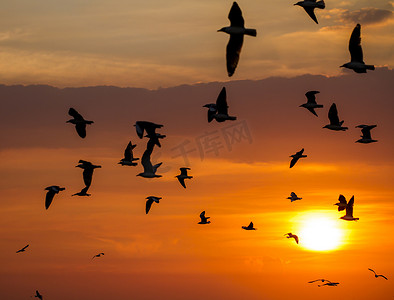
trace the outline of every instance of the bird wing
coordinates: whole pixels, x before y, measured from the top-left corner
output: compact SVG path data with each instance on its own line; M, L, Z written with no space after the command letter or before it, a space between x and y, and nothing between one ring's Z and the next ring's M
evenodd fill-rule
M124 154L124 159L127 161L131 161L132 157L132 146L131 141L130 141L125 149Z
M353 210L354 200L354 196L352 196L350 200L348 202L346 208L346 215L349 216L353 216Z
M86 194L89 188L89 186L85 186L81 191L81 193Z
M153 202L154 202L152 198L149 198L146 202L146 213L147 215L151 207Z
M205 216L205 211L202 211L200 214L201 221L204 221L206 219Z
M368 268L368 270L372 271L376 276L376 272L372 269Z
M331 125L340 125L337 109L336 105L337 104L333 103L330 108L328 113L328 117Z
M316 116L318 117L317 113L315 112L314 108L309 108L311 107L307 108L308 110Z
M150 146L148 141L148 144L146 150L145 150L141 159L141 163L143 166L145 174L146 173L153 173L153 167L151 162L150 159L151 154L153 150L153 146Z
M187 170L191 170L189 169L191 168L184 167L180 168L181 174L182 175L187 176Z
M229 36L231 37L230 38L226 48L226 61L228 76L231 77L234 73L238 63L243 43L244 38L243 34L239 34L237 35L233 34Z
M310 103L317 104L316 101L315 93L316 94L321 92L318 91L308 91L305 95L307 98L307 103Z
M230 25L233 27L244 27L244 20L242 14L242 12L240 8L236 2L233 2L233 4L231 8L229 13L228 18L230 21Z
M78 134L81 138L85 138L86 136L86 123L82 122L75 124L75 127Z
M299 239L297 235L292 235L292 236L295 240L297 244L299 243Z
M382 277L387 280L389 279L383 275L377 275L381 277Z
M83 174L83 178L85 185L85 186L89 188L91 184L92 180L93 173L94 169L92 168L86 168L88 169L84 169Z
M373 126L369 126L362 128L362 130L361 131L363 136L361 136L365 139L371 139L371 135L370 130L374 128L375 127L377 126L375 125L371 125Z
M295 154L298 155L299 155L299 156L303 154L304 150L304 148L303 148L298 152Z
M136 129L136 132L139 138L142 139L143 137L144 130L143 123L144 122L138 121L137 121L135 125Z
M28 246L29 248L29 244L27 245L20 250L25 250Z
M323 282L326 280L324 279L319 279L311 281L307 282L309 283L313 283L319 281Z
M84 120L84 119L74 108L70 108L68 112L68 114L74 118L76 120Z
M216 107L219 114L223 114L227 115L228 113L228 107L226 99L226 89L224 86L218 96L216 103Z
M248 224L248 228L253 228L254 225L253 222L250 222L249 226Z
M290 168L291 168L295 165L299 158L298 157L294 157L294 159L293 157L290 163Z
M56 191L55 191L51 189L49 190L48 191L46 195L45 204L45 208L48 209L52 202L55 194L56 194Z
M360 62L364 63L363 60L363 54L361 44L361 25L357 24L355 28L354 28L349 41L349 50L351 57L351 61L354 62Z
M341 204L347 204L346 198L341 194L340 193L338 200Z
M294 193L296 192L291 192L291 197L296 197L298 196Z
M177 177L178 179L178 180L183 187L186 188L185 181L184 183L184 178Z
M304 7L304 9L307 13L312 19L317 25L318 23L317 19L314 13L314 7Z

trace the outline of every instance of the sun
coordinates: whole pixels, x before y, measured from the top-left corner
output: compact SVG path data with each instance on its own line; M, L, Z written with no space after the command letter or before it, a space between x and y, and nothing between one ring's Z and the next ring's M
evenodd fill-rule
M338 219L330 213L321 211L317 212L309 212L301 216L299 221L300 225L297 234L300 241L300 246L306 249L314 251L328 251L337 249L343 244L343 231L340 227L340 224Z

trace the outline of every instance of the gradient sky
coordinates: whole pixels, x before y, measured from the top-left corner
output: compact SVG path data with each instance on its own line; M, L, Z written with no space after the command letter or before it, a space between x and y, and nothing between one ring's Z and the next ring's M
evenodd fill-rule
M228 36L215 31L228 23L227 16L232 1L172 1L164 3L157 1L49 1L4 3L0 15L0 101L0 177L0 299L30 299L37 288L48 300L161 299L218 299L281 300L285 299L328 300L392 299L394 295L393 229L394 195L393 72L393 1L327 1L325 10L316 12L321 25L314 24L300 7L294 7L292 1L276 1L275 6L266 1L238 1L248 26L257 28L257 38L246 37L239 65L231 81L226 74L224 56ZM143 167L121 167L118 163L129 140L136 144L135 156L141 158L147 142L138 138L132 125L138 120L147 120L165 125L159 132L168 135L152 155L152 162L164 162L158 172L162 178L152 180L136 177ZM331 251L313 251L307 248L301 234L299 246L282 236L287 232L300 233L310 217L329 220L341 233L340 246ZM358 21L362 26L362 40L366 63L377 65L377 70L362 74L342 70L338 67L349 60L347 45L351 31ZM227 90L229 113L238 117L235 122L207 123L204 105L214 101L224 85ZM70 197L83 187L81 169L75 168L80 158L103 166L94 173L90 197ZM88 128L86 140L79 138L71 124L65 124L69 107L74 107L87 119L96 122ZM339 194L355 198L354 216L361 218L357 223L338 219L344 214L335 208ZM328 123L327 112L334 101L349 131L334 132L321 128ZM304 94L309 90L320 90L316 100L325 106L317 111L318 118L298 106L306 101ZM360 136L359 124L377 124L371 135L380 142L367 145L354 143ZM44 206L45 186L60 185L65 187L46 212ZM177 181L178 167L190 166L192 178L184 190ZM289 156L302 148L308 156L289 170ZM162 196L162 200L145 216L145 196ZM340 282L338 287L318 287L306 282L319 278ZM197 225L202 209L211 217L211 225ZM375 279L368 267L386 275L390 280ZM287 198L292 190L304 199L291 203ZM190 153L184 158L177 152L183 144ZM242 230L252 220L258 231ZM92 256L103 251L106 256L92 261ZM31 244L25 253L14 253L27 244ZM218 149L206 147L209 141L217 142ZM241 134L231 141L233 130Z

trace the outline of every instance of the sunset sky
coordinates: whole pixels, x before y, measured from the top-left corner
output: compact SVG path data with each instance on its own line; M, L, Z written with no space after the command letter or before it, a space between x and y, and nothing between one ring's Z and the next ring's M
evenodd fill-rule
M0 13L0 96L1 103L0 184L0 299L15 300L30 299L38 289L45 300L164 299L226 299L273 300L294 299L345 300L394 299L393 231L394 227L394 165L393 82L394 76L393 1L327 1L325 10L315 10L320 25L315 24L301 7L292 5L297 1L239 1L247 27L257 28L257 37L246 37L239 64L233 77L228 78L225 66L225 49L229 36L216 30L229 24L227 16L233 1L76 1L16 1L3 3ZM151 179L137 177L143 166L127 167L118 165L128 141L137 144L133 154L141 159L148 139L139 139L132 124L141 119L165 125L158 132L167 135L160 148L154 147L152 163L164 162L157 172L164 177ZM351 31L360 22L365 63L376 65L376 70L361 75L338 67L351 59L347 48ZM238 117L236 121L207 123L205 104L214 102L223 86L227 89L228 113ZM83 188L82 170L75 167L81 158L103 167L94 171L90 197L70 196ZM344 221L334 205L341 193L348 199L355 197L354 216L361 219L356 222ZM67 112L71 106L94 124L88 126L85 140L77 135ZM336 103L340 118L349 129L343 133L321 128L328 123L327 112L332 103ZM318 90L317 102L323 104L316 117L299 105L306 102L305 93L309 90ZM355 142L362 132L355 125L378 124L371 132L377 143L363 145ZM56 196L48 211L44 208L46 186L57 185L67 188ZM175 177L185 165L193 177L184 190ZM152 195L163 197L159 204L154 203L149 214L145 215L145 198ZM301 159L291 170L289 156L302 149L308 157ZM307 283L319 277L341 283L335 287ZM212 224L199 225L199 215L204 209ZM299 235L300 244L283 236L289 232ZM291 203L287 198L294 191L302 200ZM252 220L257 231L242 231ZM390 279L375 278L368 267ZM14 253L27 244L31 245L23 253ZM92 259L100 251L106 253L103 257Z

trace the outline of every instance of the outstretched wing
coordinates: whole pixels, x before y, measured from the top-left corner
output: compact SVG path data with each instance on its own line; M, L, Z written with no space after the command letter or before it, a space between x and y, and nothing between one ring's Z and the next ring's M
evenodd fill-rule
M328 113L328 117L331 125L338 125L340 124L338 114L337 108L335 103L333 103L330 108Z
M231 8L229 13L228 18L230 21L230 25L233 27L244 27L244 20L242 14L242 12L240 8L236 2L233 2L233 4Z
M354 28L349 41L349 50L351 57L351 61L354 62L360 62L364 63L363 60L363 54L361 44L361 25L357 24L355 28Z
M152 205L153 201L152 197L151 199L150 197L146 202L146 213L147 215Z
M74 108L70 108L68 112L68 114L74 118L74 119L79 120L84 120L84 119Z
M294 159L293 157L290 163L290 168L291 168L295 165L299 158L298 157L294 157Z
M45 204L45 208L48 209L51 204L56 193L54 190L50 189L49 189L46 195Z
M320 93L319 91L308 91L305 95L307 98L307 103L316 104L316 99L315 94Z
M93 171L95 169L91 168L86 168L88 169L84 169L83 174L83 179L86 187L89 188L91 184L92 181Z
M180 168L181 174L181 175L188 176L187 174L187 170L191 170L189 169L191 168L184 167Z
M318 23L317 19L314 13L314 9L316 8L312 7L304 7L304 9L307 13L317 25Z
M124 154L124 159L127 161L131 161L132 157L132 146L131 141L130 141L125 149Z
M353 210L354 200L354 196L352 196L350 200L348 202L346 208L346 215L349 216L353 216Z
M242 48L244 36L243 34L239 34L237 35L233 34L229 36L231 37L230 38L226 48L226 61L228 76L231 77L234 73L238 63L239 62L240 54Z
M178 180L183 187L186 188L185 181L184 183L184 178L177 177L178 179Z
M75 124L75 127L78 134L81 138L85 138L86 136L86 123L82 122Z

